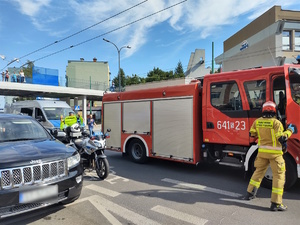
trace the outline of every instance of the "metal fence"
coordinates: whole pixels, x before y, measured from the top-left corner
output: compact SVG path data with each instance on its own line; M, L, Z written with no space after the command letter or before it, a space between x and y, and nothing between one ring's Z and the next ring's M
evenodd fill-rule
M100 90L104 90L104 91L109 89L109 84L106 82L93 81L81 79L68 78L66 82L66 86L69 87L78 88L87 89Z

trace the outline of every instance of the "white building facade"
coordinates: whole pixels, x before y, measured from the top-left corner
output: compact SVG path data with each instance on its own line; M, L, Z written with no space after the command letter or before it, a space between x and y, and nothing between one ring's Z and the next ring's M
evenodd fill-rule
M297 63L295 59L300 53L300 11L282 10L280 6L274 6L266 12L229 38L223 43L223 48L224 52L215 59L216 64L222 65L222 71L228 71L259 67L265 67L282 65L285 63Z

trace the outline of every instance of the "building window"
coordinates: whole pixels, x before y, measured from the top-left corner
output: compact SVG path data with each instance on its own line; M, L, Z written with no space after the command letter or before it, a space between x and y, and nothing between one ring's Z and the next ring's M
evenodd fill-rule
M295 47L294 51L300 51L300 31L295 31Z
M291 50L291 31L283 31L282 34L282 50Z

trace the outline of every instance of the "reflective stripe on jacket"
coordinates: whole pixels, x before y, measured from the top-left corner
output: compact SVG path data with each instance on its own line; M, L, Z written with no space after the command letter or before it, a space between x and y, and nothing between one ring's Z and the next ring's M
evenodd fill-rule
M286 136L288 139L292 134L292 132L288 130L284 132L283 126L281 122L275 118L266 118L262 117L255 120L250 129L250 133L252 137L257 137L258 139L259 152L262 152L274 154L283 154L282 149L281 143L277 140L282 136Z

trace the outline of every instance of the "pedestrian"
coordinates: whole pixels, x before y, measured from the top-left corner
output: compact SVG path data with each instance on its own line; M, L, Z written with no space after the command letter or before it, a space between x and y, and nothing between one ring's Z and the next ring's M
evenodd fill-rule
M2 75L2 81L6 80L5 79L5 72L3 70Z
M84 126L83 118L79 112L77 112L76 117L77 117L77 121L80 126Z
M14 72L11 78L11 82L16 82L17 80L16 72L14 70Z
M90 133L90 138L93 134L93 129L95 124L96 127L96 124L93 118L92 114L90 114L87 122L88 124L89 131Z
M9 74L8 70L6 70L5 77L5 82L8 82L9 80Z
M22 84L25 80L25 75L22 69L20 71L20 76L21 82Z
M263 104L262 112L263 116L255 120L250 129L250 136L258 138L258 153L254 165L256 169L251 178L247 189L247 193L243 199L248 200L255 199L257 191L259 187L267 169L270 165L272 170L273 176L271 203L271 211L286 211L288 207L282 204L282 199L285 180L285 163L283 155L287 150L286 147L286 141L291 136L294 131L294 127L291 123L286 131L284 131L282 123L276 119L276 105L273 101L268 101Z
M18 74L17 77L17 81L19 84L20 80L20 74Z

